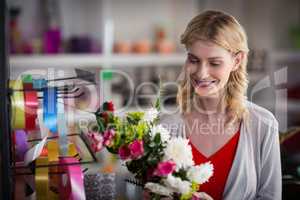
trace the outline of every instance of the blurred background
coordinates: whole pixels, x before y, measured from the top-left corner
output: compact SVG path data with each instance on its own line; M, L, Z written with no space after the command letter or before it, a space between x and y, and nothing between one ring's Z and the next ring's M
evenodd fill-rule
M284 199L295 199L293 195L300 191L300 162L299 149L300 104L300 0L294 0L137 0L9 0L10 72L12 80L33 70L53 70L55 79L57 70L62 71L65 77L76 75L74 68L78 68L96 74L95 87L97 88L95 93L90 92L82 98L74 100L73 104L82 110L95 109L99 104L91 105L85 102L95 98L99 102L112 99L118 109L128 105L130 109L136 109L137 105L146 106L151 101L143 96L154 95L158 92L151 84L140 86L146 82L158 84L159 75L163 83L176 80L186 57L184 48L179 42L179 37L183 32L189 20L199 12L209 9L216 9L228 12L237 18L244 27L248 36L250 48L248 70L250 83L248 93L248 99L272 111L279 121L283 156L284 188ZM164 103L172 110L175 105L176 87L170 85L165 87L166 95L171 96ZM132 101L130 97L130 84L128 79L132 80L134 87L142 86L135 90ZM120 70L127 76L114 72ZM80 113L72 118L85 115Z

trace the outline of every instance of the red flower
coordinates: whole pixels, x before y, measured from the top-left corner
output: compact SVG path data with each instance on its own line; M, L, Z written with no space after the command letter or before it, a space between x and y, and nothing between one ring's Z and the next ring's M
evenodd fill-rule
M104 102L102 106L102 110L105 111L113 112L114 110L114 106L112 102L113 101L108 101L110 102Z
M147 180L148 180L152 178L154 174L153 174L155 170L156 169L152 167L148 169L147 170L147 176L146 174Z
M118 151L118 153L121 159L124 160L128 159L130 156L130 152L129 148L125 145L124 145L120 147Z
M107 103L107 110L113 112L114 110L114 106L112 102L113 101L111 101Z
M100 117L104 119L104 123L107 124L109 119L109 116L107 112L104 112L100 114Z

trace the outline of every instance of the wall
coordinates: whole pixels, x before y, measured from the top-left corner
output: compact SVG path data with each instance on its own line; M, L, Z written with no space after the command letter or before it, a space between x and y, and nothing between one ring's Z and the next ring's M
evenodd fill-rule
M155 25L161 25L167 30L168 36L179 44L179 36L184 30L187 23L198 11L198 0L154 0L150 1L142 0L59 0L59 16L64 38L68 38L73 35L89 35L100 40L103 35L103 22L105 18L112 18L114 26L114 34L115 40L128 40L128 41L144 39L153 39ZM25 39L30 39L40 36L45 28L45 19L41 9L42 5L40 0L28 0L24 1L18 0L12 0L10 5L20 5L23 9L19 22L22 33Z
M61 0L59 1L61 17L60 16L64 37L67 38L74 34L78 35L87 34L97 38L102 38L104 9L103 2L110 4L111 12L104 11L111 17L114 22L114 35L116 40L125 40L152 39L155 25L160 25L164 26L173 40L177 41L177 45L180 46L178 40L188 21L197 13L206 9L216 9L223 10L230 13L236 17L246 29L249 39L250 47L254 49L284 49L292 47L288 31L291 26L296 24L300 25L300 1L296 0L213 0L154 0L150 1L142 0ZM42 33L44 20L41 8L41 1L35 0L28 0L24 1L16 0L12 0L14 4L21 5L24 9L20 19L20 26L25 38L37 37Z
M284 49L291 48L292 44L289 37L289 27L296 24L300 25L300 1L296 0L200 0L200 6L201 10L210 9L219 9L230 13L236 17L245 28L249 38L249 46L253 49L264 49L268 50L275 49Z

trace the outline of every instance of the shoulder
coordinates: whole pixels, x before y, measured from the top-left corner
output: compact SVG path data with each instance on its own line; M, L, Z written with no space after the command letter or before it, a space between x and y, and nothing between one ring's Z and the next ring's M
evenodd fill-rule
M266 109L258 105L251 102L247 101L246 106L248 110L248 115L245 120L245 125L246 129L245 129L248 136L252 138L252 142L253 141L262 148L266 145L269 145L275 141L279 140L278 122L272 113Z
M246 101L246 107L248 111L248 117L247 115L249 121L252 125L259 124L257 125L270 126L279 125L274 115L268 110L252 102L248 101Z

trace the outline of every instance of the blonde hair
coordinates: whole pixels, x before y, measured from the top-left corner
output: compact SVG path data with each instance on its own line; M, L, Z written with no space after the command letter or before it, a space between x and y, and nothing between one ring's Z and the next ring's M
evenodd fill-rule
M246 92L248 83L246 67L247 63L248 47L246 34L243 28L233 16L222 12L209 10L202 13L193 18L189 23L185 31L181 36L181 42L187 48L196 41L201 40L208 41L222 47L230 52L235 54L240 52L244 52L245 56L243 57L240 65L237 70L231 72L229 79L225 87L224 99L226 104L226 109L230 114L231 122L242 119L244 114L246 113L246 108L244 104L246 97ZM177 102L180 106L181 112L186 113L190 112L190 102L194 94L194 90L186 76L179 84L179 89L177 95Z

